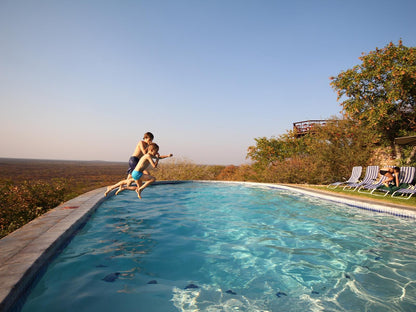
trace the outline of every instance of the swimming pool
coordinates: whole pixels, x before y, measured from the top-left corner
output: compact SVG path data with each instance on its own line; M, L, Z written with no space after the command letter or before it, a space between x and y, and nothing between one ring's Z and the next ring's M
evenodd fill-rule
M416 281L415 221L361 210L303 195L292 191L234 184L212 183L185 183L172 185L159 185L146 189L140 201L133 192L125 192L104 202L86 225L50 265L27 299L22 311L280 311L410 311L416 308Z

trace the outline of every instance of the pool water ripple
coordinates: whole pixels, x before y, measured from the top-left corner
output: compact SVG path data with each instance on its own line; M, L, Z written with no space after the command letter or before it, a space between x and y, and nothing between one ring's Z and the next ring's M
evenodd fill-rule
M59 256L53 261L28 298L23 311L156 311L393 311L410 311L416 309L416 280L415 221L361 210L284 190L220 183L186 183L174 185L158 185L147 189L140 201L133 192L125 192L104 202L86 225Z

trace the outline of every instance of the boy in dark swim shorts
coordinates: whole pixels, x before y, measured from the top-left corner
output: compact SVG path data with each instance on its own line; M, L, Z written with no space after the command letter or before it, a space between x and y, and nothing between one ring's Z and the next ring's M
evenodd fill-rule
M131 174L134 169L142 156L146 154L148 145L152 143L154 136L151 132L146 132L144 135L143 140L138 142L135 149L133 153L129 159L129 167L127 171L128 174L127 179L131 178Z
M148 145L152 143L154 136L151 132L146 132L143 137L143 140L139 141L133 153L129 159L129 167L127 171L127 176L126 180L130 180L131 178L131 174L134 169L142 156L146 154ZM120 188L117 193L121 191L121 185ZM126 186L130 186L131 182Z

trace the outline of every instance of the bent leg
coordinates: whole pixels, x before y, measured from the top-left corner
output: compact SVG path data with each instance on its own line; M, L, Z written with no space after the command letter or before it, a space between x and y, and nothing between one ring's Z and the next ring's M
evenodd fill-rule
M148 174L143 174L141 178L139 181L136 181L136 183L139 182L140 180L144 180L145 181L143 185L139 186L139 183L137 189L138 196L141 200L141 193L147 186L156 181L156 178Z
M132 179L131 173L129 173L126 179L126 180L130 180L129 181L127 184L128 188L134 180L135 179Z
M122 186L122 185L127 183L127 180L122 180L117 183L111 186L108 186L106 191L104 195L107 196L109 192L118 187Z
M120 188L116 191L115 195L117 195L121 192L125 190L129 190L134 191L138 188L135 186L120 186Z
M111 186L107 187L107 189L105 193L105 197L111 191L116 188L120 188L119 189L116 193L116 195L120 192L124 184L128 184L129 182L131 183L132 181L129 181L133 179L124 179L126 180L122 180L115 184Z

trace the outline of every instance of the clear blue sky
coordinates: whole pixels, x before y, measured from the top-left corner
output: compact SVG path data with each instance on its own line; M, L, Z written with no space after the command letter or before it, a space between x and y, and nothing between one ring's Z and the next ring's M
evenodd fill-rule
M402 39L405 46L416 46L416 0L395 0L306 0L302 1L240 0L110 0L0 0L0 157L87 160L127 161L145 131L153 132L162 154L170 153L198 164L240 164L245 162L247 148L255 143L254 138L277 136L292 128L293 122L311 119L322 119L339 114L341 108L329 83L329 77L358 64L360 54Z

